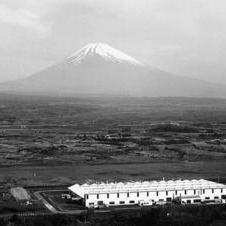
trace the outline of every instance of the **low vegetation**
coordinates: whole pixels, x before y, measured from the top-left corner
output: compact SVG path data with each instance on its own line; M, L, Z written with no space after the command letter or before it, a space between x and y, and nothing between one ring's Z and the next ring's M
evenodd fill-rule
M0 219L0 226L13 226L11 225L20 226L37 226L41 225L46 226L70 226L74 225L78 226L82 225L93 226L107 226L105 225L114 226L145 226L149 225L156 226L167 226L171 225L178 226L207 226L211 225L216 226L224 226L226 222L226 206L193 206L185 208L177 207L173 208L169 206L164 208L146 209L127 211L125 210L120 212L102 213L94 213L90 210L86 215L77 217L72 215L52 215L27 217L19 217L15 215L7 219Z

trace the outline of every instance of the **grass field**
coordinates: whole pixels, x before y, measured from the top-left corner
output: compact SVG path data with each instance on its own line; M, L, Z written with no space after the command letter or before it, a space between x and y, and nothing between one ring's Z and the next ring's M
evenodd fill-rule
M80 182L82 183L88 180L99 181L113 181L136 180L143 180L162 179L163 177L166 179L177 178L217 178L218 176L221 178L225 177L226 167L225 161L201 161L197 162L186 162L164 163L133 164L119 164L97 165L82 165L46 167L42 166L22 167L10 167L0 168L0 182L4 182L8 181L17 185L23 185L64 184L68 184Z
M8 95L1 95L0 100L0 166L40 166L85 164L95 164L146 163L161 161L169 162L176 161L194 161L226 159L226 100L222 99L180 98L110 98L67 98L35 97Z
M70 184L76 182L111 180L133 180L192 177L199 178L203 177L208 178L224 177L226 169L226 99L176 98L115 98L111 97L101 98L72 98L34 97L10 95L0 95L0 102L0 184L10 185ZM115 130L120 139L108 141L105 136L111 134ZM123 140L121 132L126 128L130 128L130 137Z

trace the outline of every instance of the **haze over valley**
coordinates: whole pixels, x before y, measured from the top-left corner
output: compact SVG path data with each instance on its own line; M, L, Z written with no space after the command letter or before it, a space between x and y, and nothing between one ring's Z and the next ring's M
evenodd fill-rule
M49 94L54 95L65 95L69 96L84 95L106 95L141 97L148 97L169 96L174 97L178 96L191 97L226 97L226 85L216 84L192 78L174 75L143 63L128 55L119 50L117 50L105 43L91 43L82 48L70 56L58 63L28 77L27 78L0 84L0 91L14 92L18 92L30 94L32 93L45 95Z

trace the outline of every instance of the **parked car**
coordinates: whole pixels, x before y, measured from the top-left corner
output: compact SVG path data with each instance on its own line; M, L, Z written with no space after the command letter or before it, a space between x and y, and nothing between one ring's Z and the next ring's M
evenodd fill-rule
M69 194L61 194L61 198L66 199L71 199L71 195Z
M138 205L141 206L150 206L154 204L154 201L152 200L140 200L139 202L138 200Z
M213 204L217 204L216 200L204 200L200 203L205 204L212 205Z
M166 205L168 203L165 201L156 201L154 204L158 206L159 205Z

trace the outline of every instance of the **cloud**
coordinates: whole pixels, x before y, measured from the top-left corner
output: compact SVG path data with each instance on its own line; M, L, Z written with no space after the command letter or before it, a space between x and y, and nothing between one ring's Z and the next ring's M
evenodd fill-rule
M39 16L30 10L22 8L20 8L14 9L2 4L0 4L0 21L6 23L6 24L15 25L26 28L28 28L36 32L37 32L41 35L45 35L47 34L49 30L48 26L47 26L41 22L41 20Z
M54 62L88 43L97 41L106 42L113 46L122 50L142 61L152 64L154 66L177 73L195 77L206 78L208 77L215 81L219 73L220 79L224 78L226 84L225 69L224 63L226 60L226 55L225 51L226 45L226 33L225 29L226 21L226 0L152 0L0 0L0 32L1 36L0 49L0 57L8 57L10 63L13 55L17 55L21 58L24 57L23 66L29 69L31 64L37 65L37 60L43 60L44 55L47 65L50 59ZM16 75L22 66L16 68L16 66L7 68L11 75L14 69ZM26 63L27 58L31 61ZM23 64L18 61L18 65ZM14 59L16 65L17 59ZM0 64L0 72L2 67Z

